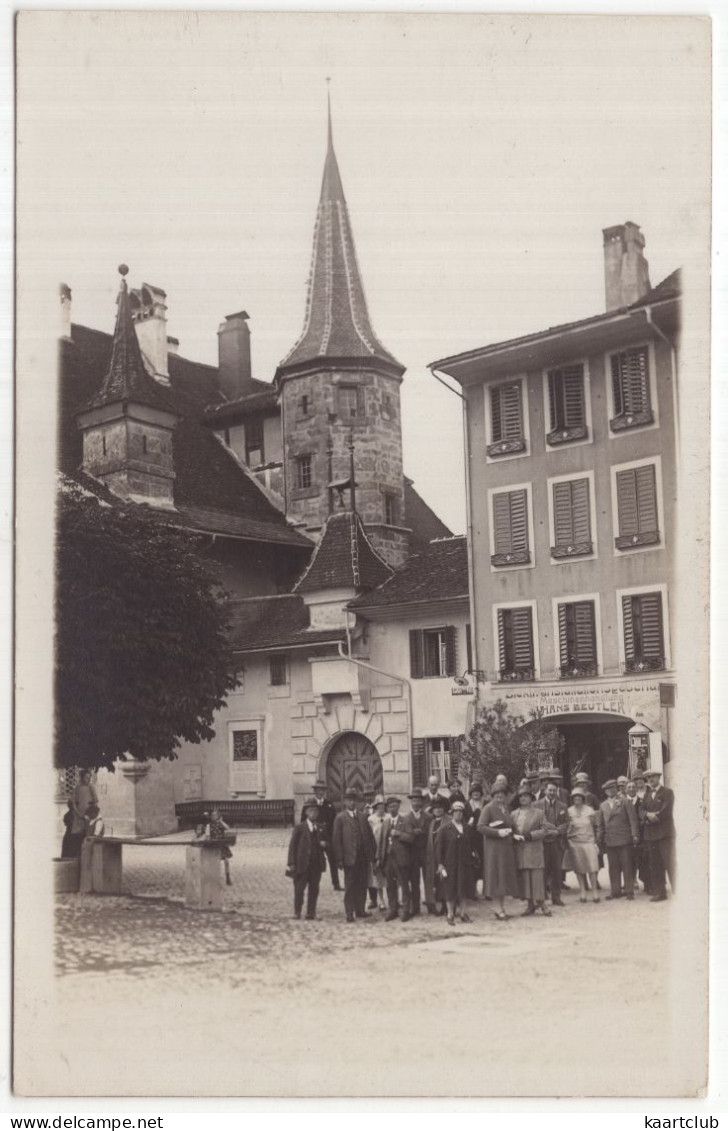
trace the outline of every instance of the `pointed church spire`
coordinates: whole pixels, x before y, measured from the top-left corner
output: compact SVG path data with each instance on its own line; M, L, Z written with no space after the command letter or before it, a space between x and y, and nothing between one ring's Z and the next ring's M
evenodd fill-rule
M117 314L109 369L99 391L91 402L89 408L121 401L131 401L161 408L168 408L166 401L157 391L145 368L131 313L130 299L125 277L128 273L128 267L123 263L118 270L122 278L117 299Z
M321 360L331 363L379 363L401 375L403 368L376 337L369 316L351 228L350 220L334 147L330 95L328 91L327 150L320 197L314 231L313 250L303 331L298 341L278 368L278 376L285 376L289 370Z

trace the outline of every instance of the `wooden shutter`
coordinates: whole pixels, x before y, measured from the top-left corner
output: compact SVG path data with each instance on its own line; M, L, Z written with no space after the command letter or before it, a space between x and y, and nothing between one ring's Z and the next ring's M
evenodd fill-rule
M499 657L499 667L502 669L510 669L512 665L509 661L512 657L510 645L512 640L512 633L511 610L498 609L498 635Z
M566 666L569 662L569 610L570 606L561 603L558 607L559 641L560 659L561 666Z
M532 611L529 607L525 607L511 610L514 666L517 669L532 669L534 664L533 655Z
M620 537L630 537L634 535L656 533L658 527L655 470L653 463L616 472L619 533Z
M555 546L563 546L571 544L575 541L572 507L572 497L571 482L553 483L553 505Z
M412 678L423 678L424 672L424 661L423 630L410 630L409 634L410 654L410 673Z
M628 350L612 356L611 361L615 415L644 413L650 409L648 350L646 346L635 349Z
M426 786L427 782L426 749L426 740L422 738L412 738L412 782L413 788L416 787L422 788Z
M638 528L640 533L652 532L658 530L655 472L654 464L650 464L635 468L636 496L638 519Z
M519 551L528 549L527 497L526 489L509 492L510 516L510 522L511 552Z
M473 668L472 643L471 627L470 623L466 623L465 627L466 643L466 655L467 667L470 672Z
M511 513L509 492L501 492L493 496L494 549L495 554L506 554L512 551L511 539Z
M457 778L459 765L461 756L461 740L460 736L453 736L446 740L449 745L449 755L450 777Z
M591 542L590 517L589 483L587 478L571 481L571 499L572 505L573 539L575 543Z
M641 635L639 659L652 660L662 659L664 652L663 642L662 601L660 593L640 594L632 600L639 605Z
M634 631L633 604L633 598L629 596L622 597L623 625L625 660L628 663L636 658Z
M454 676L458 674L457 669L457 646L456 631L453 626L449 626L444 629L446 669L443 674L447 676Z
M491 409L491 423L492 441L496 442L505 438L503 432L503 421L501 407L501 395L502 387L494 387L490 389Z
M564 408L564 426L568 428L583 425L586 421L585 411L583 366L577 365L565 368L562 372L563 402Z
M593 601L577 602L572 606L574 610L574 624L576 648L576 659L581 664L591 664L596 662L596 651L594 605Z
M521 400L521 387L520 383L502 386L502 425L504 433L502 438L513 439L521 438L523 434Z
M621 376L621 355L616 354L611 357L612 383L613 398L615 415L620 417L625 411L625 403L623 395Z
M554 430L558 428L561 421L561 415L560 410L561 406L559 392L560 394L558 375L558 371L551 371L548 375L549 418L550 426L550 430Z
M639 524L635 468L620 471L616 474L619 536L628 537L639 533Z

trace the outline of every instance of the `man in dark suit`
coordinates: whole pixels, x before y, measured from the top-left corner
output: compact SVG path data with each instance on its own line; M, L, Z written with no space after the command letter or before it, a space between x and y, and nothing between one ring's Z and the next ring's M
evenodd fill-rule
M626 797L618 794L617 780L608 780L602 787L607 799L600 805L597 816L597 838L600 848L607 854L611 893L606 899L619 899L623 893L628 900L634 900L634 849L639 843L639 824L635 808Z
M551 896L552 905L563 906L561 895L562 875L562 864L564 852L564 844L569 820L567 806L559 799L557 783L552 779L547 782L544 798L537 800L534 804L543 811L549 826L553 826L553 831L548 831L543 841L545 882Z
M385 921L391 921L398 918L401 892L402 922L407 922L412 916L412 903L410 881L412 866L411 853L414 837L404 817L399 813L400 799L393 796L387 799L387 809L390 819L385 845L384 870L387 883L387 897L389 908Z
M290 841L286 874L294 880L294 914L296 919L300 919L306 890L308 888L306 920L316 919L316 911L321 875L325 868L323 828L316 823L319 807L316 797L311 797L304 802L302 822L294 828Z
M368 918L372 916L365 907L369 863L375 859L375 841L369 822L357 806L358 792L349 788L344 795L345 807L335 818L333 829L333 851L336 865L344 869L344 904L347 922L354 922L355 918Z
M421 879L424 883L425 866L429 825L432 819L431 815L424 812L424 798L421 789L415 788L409 796L411 810L403 818L404 824L413 837L410 854L411 864L409 877L411 898L411 915L416 916L421 914Z
M649 852L650 883L651 901L655 902L667 900L666 883L666 871L669 878L672 892L675 892L675 868L674 849L675 829L673 817L674 799L673 791L663 786L660 781L661 774L657 771L649 770L644 773L647 781L647 789L642 804L644 845Z
M312 787L317 808L316 822L323 831L326 844L325 851L329 866L334 890L338 891L342 890L332 846L333 826L336 814L335 806L326 796L326 784L323 780L319 779L314 782ZM305 813L302 809L301 821L305 820Z

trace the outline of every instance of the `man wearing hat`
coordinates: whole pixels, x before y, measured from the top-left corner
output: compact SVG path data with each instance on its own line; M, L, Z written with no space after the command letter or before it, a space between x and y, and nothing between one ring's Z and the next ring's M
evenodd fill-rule
M445 900L441 878L437 875L436 866L436 846L437 838L441 830L450 820L448 813L450 806L449 799L439 796L433 800L431 818L428 828L427 839L425 873L425 897L428 913L435 915L445 914Z
M333 828L336 812L334 805L326 796L326 783L318 778L313 784L312 788L317 806L316 822L323 831L326 847L325 851L329 866L334 890L338 891L342 890L332 848ZM301 815L301 821L305 820L305 806Z
M674 793L661 784L661 772L648 769L645 773L647 789L642 805L644 820L644 842L649 854L650 887L651 901L656 902L667 900L666 883L666 872L669 877L671 889L674 895L675 887L675 871L674 848L675 829L673 817Z
M408 797L411 807L409 812L403 818L404 824L412 836L410 855L411 864L409 878L411 898L411 915L416 916L421 914L421 880L424 880L428 829L432 816L424 811L424 797L421 789L415 787Z
M344 796L344 809L336 815L333 828L333 849L336 865L344 869L344 904L347 922L354 922L355 918L370 918L372 913L366 911L366 894L369 864L375 859L375 841L370 824L357 807L359 795L355 789L347 789Z
M619 899L623 893L628 900L634 900L634 849L639 843L639 825L635 809L624 796L619 796L617 781L610 778L602 787L607 799L601 803L597 815L597 839L600 847L607 855L611 892L607 899Z
M627 784L625 788L627 802L633 806L637 818L640 835L640 842L634 851L635 891L639 890L638 878L643 882L645 892L649 894L649 868L648 856L643 843L643 830L645 821L642 812L642 805L646 788L645 778L640 771Z
M619 775L616 780L617 791L617 795L622 797L626 797L626 788L629 779L624 775Z
M592 785L591 780L588 774L584 772L580 772L575 775L572 785L581 787L584 791L585 804L592 808L596 812L599 807L599 801L592 789Z
M306 915L307 920L315 920L321 875L326 866L324 852L323 828L316 823L319 807L316 796L305 799L303 806L303 820L294 828L289 845L286 875L294 879L294 914L296 919L300 919L306 890L308 888Z
M387 884L387 897L389 909L384 921L391 921L398 918L400 905L402 909L402 921L406 923L412 916L412 901L410 883L412 864L411 853L414 837L404 817L400 813L400 799L391 795L387 800L387 810L390 820L386 835L385 854L383 863Z
M569 823L568 808L559 798L556 782L549 778L544 799L535 800L534 806L542 810L549 826L543 843L545 880L547 893L550 893L552 903L557 906L564 906L561 896L562 876L562 864L566 843L566 835Z

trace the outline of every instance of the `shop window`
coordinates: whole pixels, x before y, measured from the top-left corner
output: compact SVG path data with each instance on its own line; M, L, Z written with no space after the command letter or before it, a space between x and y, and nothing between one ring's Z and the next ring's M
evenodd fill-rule
M495 566L501 566L525 564L530 563L528 520L528 505L526 488L512 491L498 492L492 496L493 525L493 552L490 562Z
M548 375L549 418L550 426L546 442L550 445L564 444L572 441L586 439L588 435L585 392L584 369L582 363L551 370Z
M659 543L658 512L655 464L645 464L616 471L616 487L618 526L618 534L614 541L617 549L626 550Z
M532 607L498 609L499 680L506 682L524 680L533 680L535 675Z
M591 600L558 604L558 617L560 668L560 674L562 678L592 677L598 674L595 603Z
M666 667L664 641L662 597L661 592L653 592L622 596L622 605L625 664L625 670L631 672L654 671L662 670Z
M619 431L653 423L653 416L650 394L649 351L647 345L622 351L612 355L610 359L614 416L610 421L611 431Z
M410 646L410 669L412 678L454 677L457 673L456 668L457 662L455 628L451 626L440 628L411 630L409 634Z
M270 657L269 664L271 686L284 686L288 684L288 663L286 655L276 655Z
M554 544L551 548L551 557L558 559L568 558L592 554L592 549L589 482L588 477L552 483L552 490Z
M312 463L312 455L305 455L297 458L295 462L296 474L296 487L299 489L307 489L311 487L313 482Z
M489 391L490 399L490 420L491 430L490 441L487 450L489 456L495 456L516 453L526 450L522 396L522 382L516 381L491 387Z

